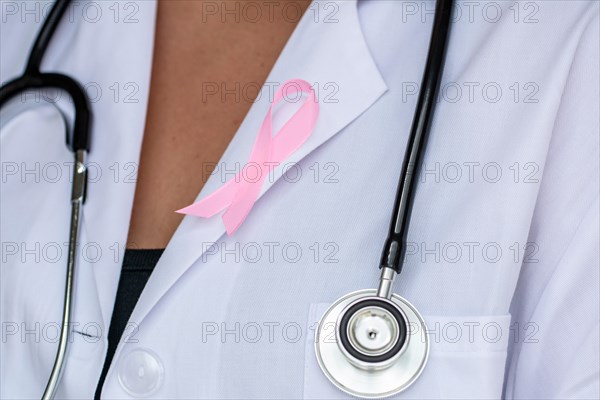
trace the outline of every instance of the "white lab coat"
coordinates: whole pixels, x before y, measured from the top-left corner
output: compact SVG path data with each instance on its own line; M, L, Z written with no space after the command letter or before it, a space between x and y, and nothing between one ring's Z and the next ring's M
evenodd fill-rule
M429 363L420 379L397 399L598 398L598 279L598 167L599 7L596 1L459 3L452 29L443 81L412 217L409 255L394 290L412 302L426 318L432 343ZM287 176L276 167L244 224L229 238L220 219L185 218L170 242L142 294L114 358L102 392L103 398L348 398L319 371L312 344L317 319L332 302L350 291L376 287L380 254L387 230L429 40L434 2L362 1L315 2L301 21L267 79L271 87L293 77L314 83L322 109L313 135L289 160ZM58 398L92 398L105 357L108 331L128 229L149 90L156 3L149 1L115 3L121 12L116 18L112 2L79 2L70 19L62 22L43 62L43 70L66 72L88 86L94 112L88 196L83 212L74 317L76 327ZM66 150L61 119L49 105L22 113L2 129L1 398L35 398L41 395L54 359L61 316L68 232L71 154ZM2 1L1 81L20 74L46 3ZM270 103L266 90L249 112L198 199L215 190L247 161L254 138Z

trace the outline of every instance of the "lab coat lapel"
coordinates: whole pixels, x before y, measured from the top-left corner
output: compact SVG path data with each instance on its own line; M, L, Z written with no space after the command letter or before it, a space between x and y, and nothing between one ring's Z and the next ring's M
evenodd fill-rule
M315 22L317 14L308 10L291 37L267 80L267 84L272 88L292 78L299 78L310 82L318 93L320 108L320 115L313 133L306 143L284 163L296 163L326 142L367 109L386 91L386 86L371 56L363 36L358 18L356 1L340 1L336 2L337 12L328 22ZM186 216L167 247L146 286L131 317L131 322L140 323L150 310L191 265L215 242L226 232L220 216L204 219L192 216ZM270 104L269 90L263 89L262 94L252 107L217 167L233 171L246 163L260 125ZM213 174L204 187L197 200L212 192L224 183L221 174ZM282 165L273 172L274 179L265 179L260 197L274 185L281 173ZM322 12L323 6L316 1L310 8L319 7Z

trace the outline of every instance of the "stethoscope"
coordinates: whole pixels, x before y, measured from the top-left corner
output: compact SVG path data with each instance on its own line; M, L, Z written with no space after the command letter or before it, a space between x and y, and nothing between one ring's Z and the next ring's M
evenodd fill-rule
M366 398L386 397L403 391L416 381L426 365L429 353L429 343L425 321L413 305L392 291L395 276L400 273L405 255L407 234L417 181L416 177L424 151L443 69L453 0L436 0L436 9L425 70L398 186L391 223L379 266L381 273L378 288L349 293L336 301L322 316L315 336L315 348L317 360L326 377L338 388L354 396ZM72 99L75 110L73 127L67 125L67 143L74 156L75 165L72 183L70 227L65 291L61 332L55 361L42 399L54 398L65 364L70 336L70 331L76 268L76 252L82 205L85 200L87 177L85 162L89 148L91 111L83 88L77 81L63 74L40 72L40 65L49 43L71 0L56 0L35 40L23 75L0 87L0 109L16 96L27 91L51 88L66 91Z
M83 88L77 81L63 74L40 72L40 65L49 43L63 15L70 4L70 0L57 0L53 5L32 47L23 75L7 83L0 88L0 110L14 97L29 90L37 90L49 88L63 90L68 93L73 102L75 110L74 122L71 128L67 122L67 118L63 115L67 129L67 143L74 155L74 162L71 197L71 210L67 267L65 282L65 293L63 307L62 324L56 358L42 399L53 399L58 386L66 359L70 339L71 321L76 268L77 243L80 224L81 210L85 199L87 179L87 171L85 163L87 153L89 149L90 129L90 120L91 114L88 100ZM3 124L14 115L4 118Z
M407 234L417 181L415 177L419 169L424 151L443 69L452 9L452 0L437 0L434 20L427 61L399 181L390 227L379 265L381 272L378 288L362 290L347 294L332 304L321 318L315 334L315 349L317 360L325 376L341 390L355 396L365 398L377 398L390 396L406 389L416 381L425 367L429 353L429 341L425 321L415 307L402 297L392 292L394 279L401 271L406 249Z

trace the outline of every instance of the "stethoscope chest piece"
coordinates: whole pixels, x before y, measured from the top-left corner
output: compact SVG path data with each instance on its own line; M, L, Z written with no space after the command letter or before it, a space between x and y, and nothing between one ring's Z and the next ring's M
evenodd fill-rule
M429 351L429 345L425 322L414 306L400 296L393 294L389 299L377 296L377 290L373 289L350 293L337 301L327 310L321 319L316 333L315 342L316 357L323 372L332 383L346 393L362 398L376 398L389 396L405 390L418 378L426 364Z

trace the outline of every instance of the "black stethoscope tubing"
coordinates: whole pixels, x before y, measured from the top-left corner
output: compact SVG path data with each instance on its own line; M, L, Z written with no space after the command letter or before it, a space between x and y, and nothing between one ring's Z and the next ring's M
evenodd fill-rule
M446 50L449 34L450 19L452 11L452 0L437 0L436 9L426 64L421 86L399 180L388 236L385 243L380 262L380 268L389 267L399 274L405 257L407 237L411 213L416 191L417 176L420 169L427 142L437 94L444 68Z
M41 73L40 68L42 60L56 29L72 0L56 0L44 22L42 27L35 40L26 65L25 70L21 76L8 82L0 88L0 109L4 106L7 102L19 94L29 90L52 89L63 90L69 94L73 101L75 111L72 136L67 132L66 142L74 153L80 150L89 151L90 137L91 112L88 99L82 86L72 78L64 74L52 73Z

